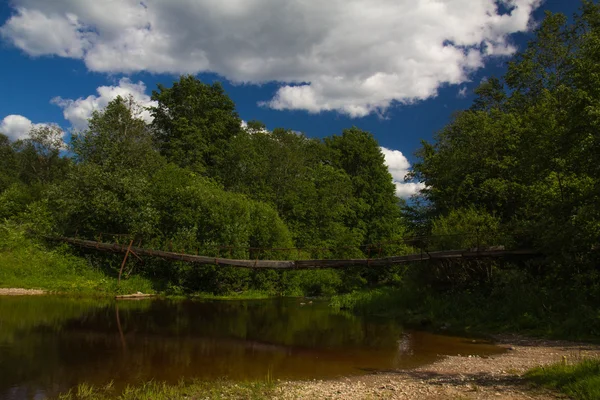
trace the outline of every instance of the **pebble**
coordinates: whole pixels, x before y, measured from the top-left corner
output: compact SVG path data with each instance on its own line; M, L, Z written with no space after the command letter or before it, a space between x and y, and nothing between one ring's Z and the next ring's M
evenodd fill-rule
M339 381L282 382L275 398L279 400L308 399L312 400L337 399L352 400L382 398L391 399L419 399L428 400L451 399L485 399L498 398L514 400L534 399L539 400L551 398L547 392L527 391L523 392L522 382L515 382L512 377L517 376L530 368L538 365L560 361L563 355L571 356L579 351L580 344L563 342L558 348L558 342L542 341L513 336L503 341L511 352L483 358L471 355L447 357L435 363L410 371L399 371L392 373L381 372L377 374L363 376L360 378L346 377ZM589 356L600 356L600 346L588 345ZM515 351L514 343L519 343L519 352ZM476 386L476 392L471 390Z

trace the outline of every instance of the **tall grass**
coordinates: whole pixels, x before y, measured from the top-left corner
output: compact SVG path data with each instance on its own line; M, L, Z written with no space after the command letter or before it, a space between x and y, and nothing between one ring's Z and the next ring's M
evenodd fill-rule
M16 224L6 222L0 225L0 287L10 287L42 289L55 292L90 294L98 295L120 293L134 293L138 291L146 293L152 293L152 285L148 280L135 276L125 280L118 286L115 278L92 266L83 258L73 255L67 245L50 249L44 244L27 236L25 230Z
M576 400L595 400L600 399L600 359L594 358L592 359L584 359L577 363L573 364L566 362L559 363L548 366L535 368L527 372L526 377L537 384L550 388L559 390Z
M260 400L271 398L275 387L273 382L242 382L236 383L223 380L211 381L196 381L187 383L183 381L173 385L162 382L151 381L139 385L126 387L120 394L115 391L112 384L102 387L94 387L87 384L80 384L77 388L59 396L57 400L106 400L110 399L129 400L139 400L143 399L162 400L207 399L213 400L222 399L237 399Z

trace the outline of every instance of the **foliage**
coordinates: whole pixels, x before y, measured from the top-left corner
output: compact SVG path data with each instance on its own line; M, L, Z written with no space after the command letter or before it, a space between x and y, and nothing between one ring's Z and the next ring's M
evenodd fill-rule
M150 282L140 277L133 277L122 281L118 287L115 277L105 274L102 270L94 268L84 259L72 254L67 247L49 248L41 243L27 237L25 230L20 226L10 223L0 224L0 287L7 287L33 288L59 292L71 292L96 295L103 295L119 293L134 293L138 291L149 293L153 291Z
M362 233L348 226L347 221L352 215L354 202L350 178L343 169L334 167L325 162L325 147L320 141L308 138L301 134L280 128L270 132L261 129L254 121L247 129L232 140L230 150L221 168L221 177L226 189L243 193L253 198L273 205L290 229L297 247L307 249L315 257L333 256L334 253L351 255L362 242ZM346 247L347 251L340 249Z
M526 377L530 380L540 385L554 389L558 389L570 397L576 400L590 400L600 398L600 359L594 358L583 358L573 363L569 359L549 366L537 367L527 372Z
M192 76L182 76L170 89L160 84L158 90L153 92L151 99L158 102L158 106L150 108L153 119L152 126L155 131L155 139L160 152L168 161L197 172L205 172L212 176L216 174L213 169L222 159L231 139L241 130L241 121L235 110L235 104L225 93L222 87L218 82L208 86Z
M472 207L464 209L453 209L446 215L440 216L432 221L431 238L427 245L430 249L437 250L467 249L472 248L483 248L506 242L500 239L499 224L499 220L485 211L481 211Z
M36 183L45 185L60 179L68 168L70 163L69 159L62 157L61 153L64 148L64 144L63 139L64 133L58 126L52 125L47 126L35 127L31 129L27 138L19 140L12 145L16 151L17 170L19 171L19 177L21 181L27 184L32 184Z
M15 216L24 211L31 202L33 202L36 197L36 187L26 185L19 182L13 184L0 193L0 219L4 220Z
M434 143L424 143L417 154L420 159L414 166L413 176L425 183L424 197L426 205L414 219L418 221L426 217L433 232L452 232L465 224L473 226L475 213L489 215L492 231L499 234L502 243L494 243L488 238L488 243L540 250L546 255L543 271L535 278L550 279L561 290L574 286L572 282L588 282L578 289L592 294L598 284L597 266L600 261L600 170L596 161L600 153L598 108L600 104L598 51L600 44L600 4L583 0L581 11L570 23L565 15L548 13L526 49L512 59L503 78L491 78L474 91L477 96L471 108L460 113L436 135ZM521 265L523 272L532 273L528 265ZM471 241L462 246L474 246Z
M17 156L7 136L1 133L0 134L0 193L18 181Z
M556 291L556 282L549 278L541 280L510 265L495 269L490 281L484 284L442 290L427 283L421 274L430 269L431 265L419 264L408 269L401 282L373 290L362 289L351 293L333 296L330 303L333 307L363 314L372 314L397 318L405 324L423 328L452 327L452 331L459 333L477 333L508 332L558 338L596 340L600 332L600 322L597 309L590 304L597 304L597 299L590 299L591 293L584 282L576 282L570 287Z
M118 97L101 110L94 111L85 130L73 133L68 149L63 142L63 131L54 126L33 129L27 139L12 144L0 136L0 152L6 156L0 165L0 217L19 223L30 232L40 235L76 236L94 240L127 244L131 241L149 248L220 257L263 259L360 258L404 254L411 250L401 239L408 233L401 216L393 184L378 143L370 133L354 128L325 140L311 139L297 132L280 128L269 131L258 121L250 121L244 128L235 110L235 105L219 84L206 84L191 76L183 76L170 87L159 86L152 96L157 105L145 110L131 98ZM140 261L132 258L127 275L133 271L152 281L157 289L173 295L204 293L225 296L253 290L276 295L288 294L328 295L370 284L379 284L400 279L401 270L392 268L377 270L365 268L348 271L256 271L212 265L200 266L154 259ZM113 277L120 268L121 256L81 251L91 264ZM154 122L146 123L149 112Z
M103 172L111 173L134 170L147 172L159 167L163 161L154 149L152 132L142 118L143 111L135 102L132 97L124 98L119 96L111 102L102 111L95 110L88 122L88 129L82 132L75 133L71 139L70 146L77 163L85 165L91 164L100 167Z
M329 151L328 158L332 164L344 170L350 177L354 199L352 206L353 213L349 217L346 222L349 227L362 233L363 237L363 244L367 245L387 239L395 239L403 226L393 183L389 172L384 162L384 157L377 142L371 134L355 128L351 128L343 131L342 135L325 138L325 144Z

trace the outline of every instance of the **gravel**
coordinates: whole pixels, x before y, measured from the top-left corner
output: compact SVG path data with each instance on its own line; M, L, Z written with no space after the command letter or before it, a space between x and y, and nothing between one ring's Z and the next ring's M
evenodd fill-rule
M583 357L600 356L600 347L582 343L530 339L517 336L506 336L495 337L499 346L506 348L505 353L487 358L469 355L447 357L436 363L413 370L388 371L367 376L351 377L328 381L284 382L277 387L275 398L280 400L297 399L464 399L552 399L565 398L554 392L534 387L523 378L523 373L532 367L561 361L574 362Z
M33 289L10 288L9 288L0 288L0 296L26 295L42 295L47 293L43 290Z

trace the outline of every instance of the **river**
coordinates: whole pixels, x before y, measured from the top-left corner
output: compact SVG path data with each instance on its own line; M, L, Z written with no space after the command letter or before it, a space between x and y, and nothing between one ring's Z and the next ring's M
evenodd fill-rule
M485 342L403 329L397 321L357 316L330 309L325 301L290 298L243 301L147 300L128 301L52 296L0 297L0 399L45 399L83 383L104 385L112 381L117 389L151 380L175 383L183 378L249 380L280 379L324 379L392 370L413 368L434 362L444 355L469 354L484 356L500 353L501 349Z

